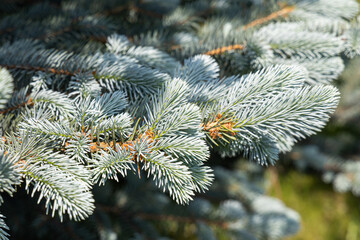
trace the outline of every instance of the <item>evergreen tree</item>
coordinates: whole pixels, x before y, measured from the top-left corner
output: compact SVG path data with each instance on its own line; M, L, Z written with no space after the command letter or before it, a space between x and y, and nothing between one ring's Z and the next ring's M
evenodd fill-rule
M344 69L343 59L354 57L360 53L358 40L359 26L357 19L358 5L354 0L242 1L221 0L171 1L84 1L34 2L10 1L0 6L1 13L0 36L0 130L2 138L0 142L0 190L15 198L24 190L41 203L52 217L58 215L60 220L69 219L58 225L57 221L31 214L32 219L30 225L23 220L11 220L10 229L14 229L14 236L20 238L28 234L27 228L34 228L32 237L45 238L55 231L59 233L58 238L100 239L168 239L162 236L179 238L179 234L192 234L199 239L279 239L296 232L299 224L299 215L276 199L265 196L262 190L250 179L260 178L257 173L259 166L242 162L239 166L229 163L229 170L215 164L213 159L220 155L224 165L228 157L242 156L261 166L275 165L279 154L290 151L296 142L321 130L339 103L339 91L330 84ZM195 226L195 230L178 233L171 232L172 222ZM8 228L2 215L0 221L0 239L8 239ZM10 208L13 214L21 209ZM22 202L14 200L15 205Z

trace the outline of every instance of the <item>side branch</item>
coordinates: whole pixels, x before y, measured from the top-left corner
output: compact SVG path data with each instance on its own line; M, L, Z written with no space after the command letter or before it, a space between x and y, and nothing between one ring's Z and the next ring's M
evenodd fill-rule
M29 98L27 101L12 107L5 109L1 111L0 110L0 114L5 114L9 112L17 109L23 107L28 106L32 106L33 104L32 98Z
M67 33L69 33L76 30L76 28L82 27L80 28L86 28L91 29L95 27L102 30L104 30L107 28L104 26L95 26L89 25L77 26L71 25L57 31L48 33L44 35L40 36L34 39L43 40L44 40L48 38L54 38L60 35ZM98 41L104 43L106 43L106 38L105 36L101 37L97 36L87 36L93 40ZM73 22L72 24L74 24Z
M209 55L209 56L221 54L227 51L234 50L242 50L244 47L244 45L238 44L234 44L236 45L231 45L218 48L208 51L202 54Z
M269 15L262 18L257 19L243 26L242 29L243 30L265 23L274 19L278 17L283 17L291 12L296 8L293 6L287 6L278 11L274 12ZM202 54L213 56L211 55L216 55L221 54L227 51L234 50L242 50L245 46L240 44L237 44L233 45L225 46L208 51Z
M283 17L287 15L292 12L295 8L295 6L288 6L283 8L278 11L274 12L269 15L262 18L257 19L243 26L242 29L245 30L252 27L265 23L274 19L278 17Z
M38 71L51 73L59 75L61 75L73 76L77 73L81 71L79 70L76 72L70 72L66 70L59 69L59 70L52 68L46 68L34 66L16 65L0 65L2 67L9 69L16 69L32 71Z

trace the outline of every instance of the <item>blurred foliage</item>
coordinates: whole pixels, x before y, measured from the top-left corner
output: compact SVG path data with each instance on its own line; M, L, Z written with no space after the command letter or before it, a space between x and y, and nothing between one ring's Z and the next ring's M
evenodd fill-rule
M267 170L267 177L271 182L267 190L269 195L279 198L288 206L297 211L302 216L301 227L299 233L292 237L287 238L287 240L308 240L315 239L338 240L356 240L360 238L360 211L359 198L354 196L350 193L336 193L331 186L325 183L314 173L302 173L292 170L282 170L271 168Z
M267 193L282 200L285 204L299 213L302 219L300 231L294 236L285 239L290 240L310 240L315 239L338 240L360 240L360 203L359 195L349 191L344 193L339 192L335 183L333 186L324 182L324 176L329 170L323 167L320 162L324 160L326 165L337 166L334 174L339 174L350 161L357 163L360 158L360 73L360 58L355 58L346 64L346 69L335 84L339 87L342 96L339 107L330 122L321 133L300 143L303 147L296 150L291 154L286 155L276 166L266 169L266 178L268 182ZM319 155L314 154L307 159L308 163L304 163L303 159L293 156L305 150L306 146L316 147L319 151ZM351 177L352 171L342 173ZM354 185L359 184L355 181ZM319 160L322 156L324 159Z

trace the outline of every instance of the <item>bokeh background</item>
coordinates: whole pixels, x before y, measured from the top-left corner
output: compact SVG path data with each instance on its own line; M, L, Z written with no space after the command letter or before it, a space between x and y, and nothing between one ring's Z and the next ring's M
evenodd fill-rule
M212 166L220 165L230 169L235 165L242 165L246 161L246 168L253 168L257 175L261 176L257 182L265 191L266 195L281 199L287 207L297 211L301 217L301 227L297 234L287 238L287 240L311 240L315 239L336 240L360 240L360 57L345 61L346 68L339 78L333 84L339 88L341 93L341 101L338 108L327 125L321 133L298 143L292 152L281 156L275 166L267 167L262 167L243 159L236 158L224 160L214 155L210 162ZM43 207L36 204L36 199L29 199L24 190L19 189L15 199L7 197L4 201L9 204L2 210L9 218L10 226L14 232L21 232L20 227L25 223L31 221L32 226L36 226L40 229L46 226L49 222L60 229L67 229L68 225L59 222L44 214ZM165 228L171 235L175 239L196 239L191 237L194 230L191 224L158 223L158 229ZM100 192L98 202L106 201L106 197L114 195L110 189L115 186L110 184L106 187L94 190ZM10 215L15 212L22 212L24 218L16 225L17 218ZM221 239L221 232L216 235Z

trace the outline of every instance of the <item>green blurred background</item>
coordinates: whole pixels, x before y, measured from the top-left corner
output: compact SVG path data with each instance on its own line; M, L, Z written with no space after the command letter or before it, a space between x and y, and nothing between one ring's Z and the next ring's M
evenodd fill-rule
M302 219L301 224L301 229L297 235L287 238L289 240L310 240L314 239L337 240L356 240L360 239L360 198L354 196L350 193L338 193L334 191L332 186L323 182L319 175L312 173L302 173L292 170L283 170L273 167L267 170L267 178L270 183L267 190L268 194L276 197L280 199L289 207L295 210L300 214Z

